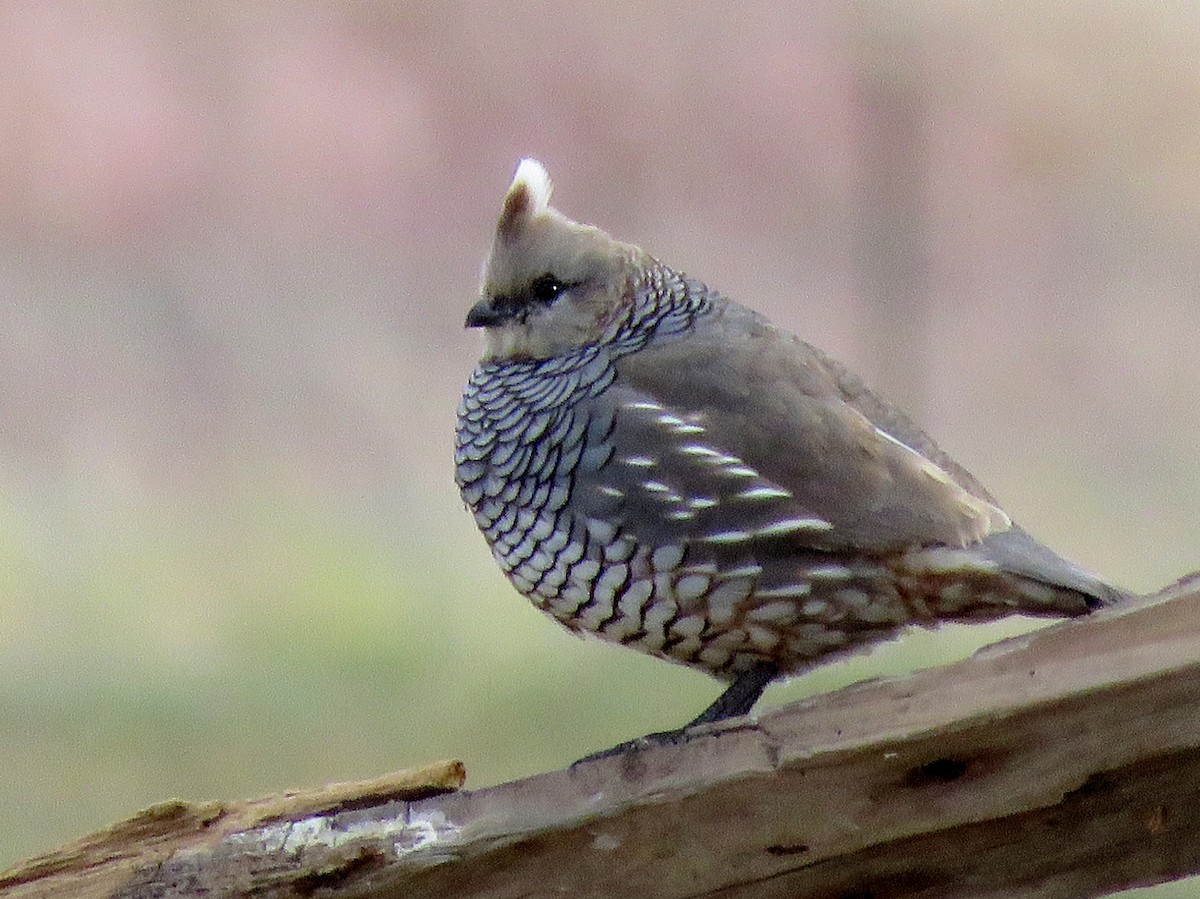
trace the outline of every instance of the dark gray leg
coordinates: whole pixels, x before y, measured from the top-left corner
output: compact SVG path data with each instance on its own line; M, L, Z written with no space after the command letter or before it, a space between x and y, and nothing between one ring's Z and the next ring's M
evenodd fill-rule
M686 726L684 730L693 726L722 720L726 718L740 716L749 712L769 684L778 674L778 668L770 663L760 663L747 671L737 676L727 689L703 712Z
M752 708L767 686L778 674L778 669L773 663L761 663L739 675L734 680L718 698L696 718L683 727L675 730L653 733L583 757L576 764L622 753L631 749L682 742L687 736L687 731L692 727L746 714Z

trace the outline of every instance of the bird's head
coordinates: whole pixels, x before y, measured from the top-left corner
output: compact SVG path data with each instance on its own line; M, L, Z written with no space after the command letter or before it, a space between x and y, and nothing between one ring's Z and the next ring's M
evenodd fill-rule
M466 326L485 328L486 360L544 359L601 339L609 325L629 306L633 278L643 254L638 248L616 241L599 229L574 222L549 205L551 183L541 163L528 158L521 161L505 197L490 253L484 265L480 299L467 314Z

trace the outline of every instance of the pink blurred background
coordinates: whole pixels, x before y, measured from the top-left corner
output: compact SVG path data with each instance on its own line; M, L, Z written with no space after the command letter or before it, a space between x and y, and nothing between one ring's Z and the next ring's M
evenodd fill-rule
M717 686L682 669L566 638L503 584L452 483L454 406L480 346L462 327L501 197L519 157L534 154L550 168L560 209L647 249L826 348L914 413L1028 528L1066 555L1131 588L1152 589L1200 565L1200 214L1200 8L1190 3L610 3L76 3L28 0L0 5L0 723L6 735L0 809L32 823L0 841L0 866L168 795L226 796L370 774L441 755L467 757L473 787L565 763L590 750L689 718ZM905 664L935 662L936 640Z

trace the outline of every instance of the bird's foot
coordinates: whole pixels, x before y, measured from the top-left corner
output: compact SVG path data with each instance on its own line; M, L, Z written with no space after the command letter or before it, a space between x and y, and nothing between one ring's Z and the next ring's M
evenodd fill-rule
M689 731L691 724L674 730L653 733L634 739L626 741L604 750L589 754L577 760L572 766L601 759L623 754L630 751L638 751L657 746L676 745L686 742L690 737Z
M685 742L692 736L691 729L698 725L707 724L748 713L767 686L778 674L778 667L772 663L763 662L738 675L726 690L702 713L682 728L668 731L652 733L586 756L573 763L575 765L621 754L633 750L640 750L656 746L677 745Z

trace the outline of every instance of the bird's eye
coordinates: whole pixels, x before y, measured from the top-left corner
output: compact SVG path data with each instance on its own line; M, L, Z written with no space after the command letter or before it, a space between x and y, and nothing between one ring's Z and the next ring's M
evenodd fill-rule
M548 304L554 301L565 290L565 285L552 275L548 273L540 276L533 281L530 288L530 295L537 301Z

